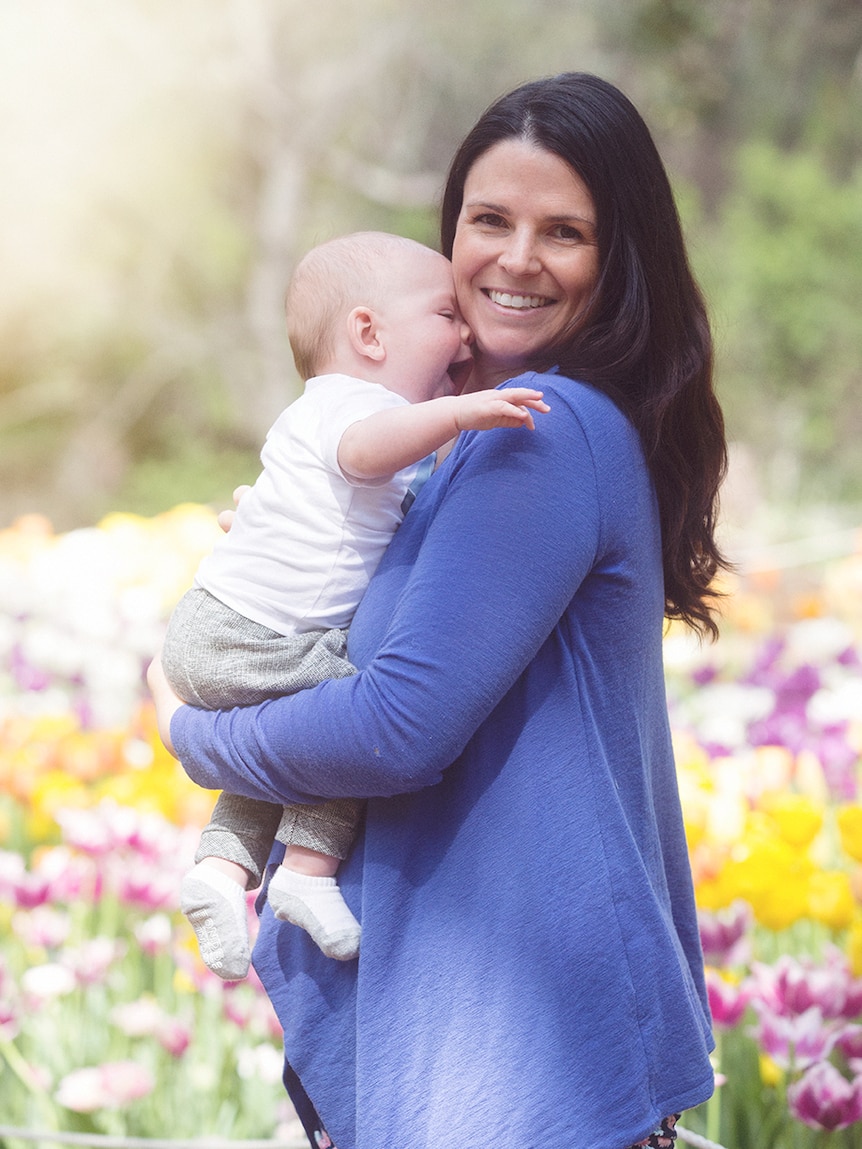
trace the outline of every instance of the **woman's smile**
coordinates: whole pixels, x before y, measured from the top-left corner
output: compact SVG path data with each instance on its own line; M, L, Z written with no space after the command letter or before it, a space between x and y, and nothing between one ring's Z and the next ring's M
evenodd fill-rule
M533 310L544 307L553 302L545 297L532 295L528 296L513 294L506 292L489 289L485 292L491 301L502 307L518 310Z

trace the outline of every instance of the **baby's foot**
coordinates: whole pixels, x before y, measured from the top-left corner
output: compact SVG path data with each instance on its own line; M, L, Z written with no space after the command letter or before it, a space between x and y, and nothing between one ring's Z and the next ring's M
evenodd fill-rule
M240 980L247 975L250 961L250 949L245 891L237 882L206 862L200 862L184 876L181 885L180 907L195 931L202 959L209 969L225 980Z
M358 956L361 931L360 925L344 901L335 878L303 875L280 865L269 884L268 900L276 917L293 923L306 930L325 955L343 961L350 960Z

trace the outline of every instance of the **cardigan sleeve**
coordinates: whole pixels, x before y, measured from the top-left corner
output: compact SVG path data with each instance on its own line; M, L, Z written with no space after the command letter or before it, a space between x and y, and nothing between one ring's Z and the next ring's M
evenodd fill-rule
M394 605L377 652L357 675L248 708L213 713L183 706L172 719L172 740L187 774L200 785L279 803L312 802L327 798L389 796L435 784L532 660L595 563L601 544L600 500L591 446L577 417L565 401L555 400L552 412L533 431L505 429L467 434L436 479L445 484L404 586ZM398 549L405 523L389 547Z

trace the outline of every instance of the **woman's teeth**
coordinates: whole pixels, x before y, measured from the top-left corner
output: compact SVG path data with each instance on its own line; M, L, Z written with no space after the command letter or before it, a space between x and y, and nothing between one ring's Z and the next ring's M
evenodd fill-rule
M517 309L533 309L545 306L549 301L546 297L529 295L520 295L501 292L489 289L489 298L495 303L502 306Z

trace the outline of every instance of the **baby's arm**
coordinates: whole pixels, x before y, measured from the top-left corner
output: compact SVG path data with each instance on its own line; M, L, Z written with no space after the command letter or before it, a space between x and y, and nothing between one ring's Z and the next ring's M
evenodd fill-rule
M345 475L359 479L383 478L422 459L465 430L487 430L499 427L524 427L535 429L531 410L546 412L551 408L543 401L541 392L526 388L506 388L438 398L419 403L379 411L349 426L341 438L338 449L338 463Z

